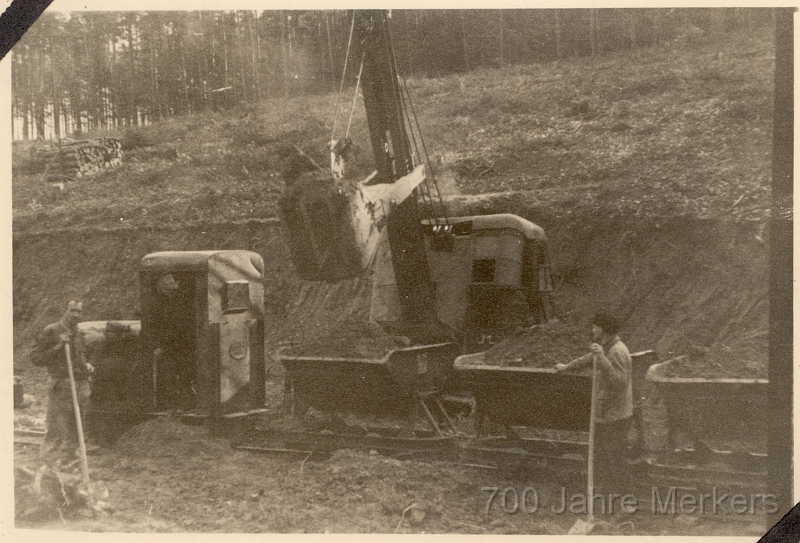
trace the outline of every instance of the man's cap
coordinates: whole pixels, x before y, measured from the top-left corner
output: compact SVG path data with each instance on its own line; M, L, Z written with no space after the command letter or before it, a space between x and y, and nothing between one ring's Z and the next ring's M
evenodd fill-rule
M82 311L83 307L82 306L82 301L70 300L68 304L68 310L73 310L77 309Z
M167 273L159 279L157 288L160 292L164 292L170 290L176 290L180 287L177 281L176 281L171 273Z
M621 327L618 319L603 310L598 310L591 322L594 325L599 327L608 334L617 334Z

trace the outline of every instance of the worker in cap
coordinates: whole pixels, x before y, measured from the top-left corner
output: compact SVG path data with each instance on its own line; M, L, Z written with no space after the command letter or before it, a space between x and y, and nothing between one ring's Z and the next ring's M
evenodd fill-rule
M627 489L621 487L626 484L628 471L625 453L628 431L633 414L632 371L632 360L628 349L617 335L621 327L617 318L602 310L597 312L591 322L592 328L592 342L589 353L566 364L559 364L554 367L558 371L577 370L592 366L596 367L594 394L596 399L595 426L595 464L596 488L602 488L604 493L611 491L621 492Z
M56 468L74 464L78 458L79 450L77 427L65 350L65 345L69 344L79 407L83 419L88 407L90 392L89 376L94 370L92 366L86 362L86 347L84 337L77 327L83 315L83 305L81 301L71 300L61 320L46 327L37 337L31 353L31 360L34 365L46 367L49 374L49 384L46 433L40 451L41 458L46 464Z
M167 273L160 278L158 282L157 289L161 294L168 296L172 296L178 290L180 285L175 279L171 273Z

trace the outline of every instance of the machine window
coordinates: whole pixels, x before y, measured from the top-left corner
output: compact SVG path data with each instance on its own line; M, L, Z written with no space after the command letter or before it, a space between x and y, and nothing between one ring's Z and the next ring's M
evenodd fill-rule
M453 235L458 236L466 236L472 234L472 221L466 221L464 222L460 222L453 225L452 229Z
M234 312L245 311L250 308L249 281L226 281L223 298L223 312Z
M494 259L479 259L477 260L473 260L472 273L472 282L493 282L495 277L495 267L496 263Z

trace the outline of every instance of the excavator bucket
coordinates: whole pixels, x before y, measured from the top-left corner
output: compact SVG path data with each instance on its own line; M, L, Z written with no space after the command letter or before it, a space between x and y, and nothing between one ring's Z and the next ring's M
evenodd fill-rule
M380 235L392 210L412 194L413 190L425 179L425 165L419 165L407 175L392 183L374 183L375 173L364 180L356 183L342 179L334 179L330 176L302 178L287 186L278 203L280 216L284 226L292 260L300 276L305 280L334 282L360 275L370 267L375 255Z

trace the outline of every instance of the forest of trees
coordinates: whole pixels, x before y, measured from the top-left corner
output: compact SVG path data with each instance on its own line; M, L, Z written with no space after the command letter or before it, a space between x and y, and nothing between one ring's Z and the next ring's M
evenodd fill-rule
M59 138L92 130L145 124L174 115L305 92L330 92L338 89L347 48L352 12L341 10L270 10L264 11L45 12L12 49L12 132L14 139ZM522 63L547 62L571 56L656 45L689 32L715 34L747 31L773 24L773 10L748 8L698 8L692 9L450 10L396 10L392 12L392 35L401 69L406 76L438 76L480 68ZM358 66L351 58L347 80L354 84Z

